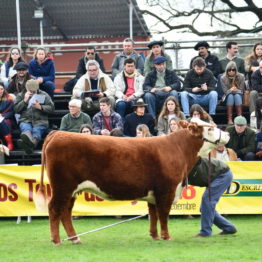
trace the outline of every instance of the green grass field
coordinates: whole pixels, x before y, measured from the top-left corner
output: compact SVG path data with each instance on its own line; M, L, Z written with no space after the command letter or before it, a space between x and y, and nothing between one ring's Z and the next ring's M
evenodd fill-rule
M66 241L60 246L54 246L49 240L49 222L47 218L33 218L32 223L28 225L24 216L21 224L16 225L16 218L4 219L0 218L0 232L1 236L0 245L0 262L40 261L53 262L81 261L112 262L144 262L148 261L159 262L169 261L212 262L226 262L235 261L239 262L256 261L262 261L261 253L260 249L262 245L262 215L243 216L230 216L228 217L236 226L239 232L235 235L222 236L218 234L219 230L214 226L214 236L207 238L194 238L193 235L197 234L199 230L199 216L192 219L187 219L179 217L170 217L169 223L169 227L173 240L169 241L152 241L148 234L149 220L145 218L129 222L81 237L82 244L78 245L73 245L70 241ZM110 217L86 217L73 221L78 234L120 221L127 218L118 219ZM62 238L66 238L64 230L61 226L60 234Z

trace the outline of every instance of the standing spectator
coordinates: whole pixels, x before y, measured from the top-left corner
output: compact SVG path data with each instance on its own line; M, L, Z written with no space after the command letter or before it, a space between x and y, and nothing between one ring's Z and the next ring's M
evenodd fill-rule
M72 93L72 91L79 78L87 72L86 65L86 63L90 60L94 60L98 62L100 66L101 71L105 73L104 62L103 64L103 59L98 55L94 46L88 46L86 49L84 56L79 59L77 68L76 72L76 76L72 79L65 83L64 90Z
M116 55L113 61L112 66L112 78L114 79L116 75L122 71L124 67L124 63L125 59L130 58L132 58L135 62L137 71L141 74L143 74L144 64L144 60L142 56L137 53L134 49L134 41L130 38L126 38L123 42L123 50L120 54Z
M140 99L138 99L136 103L133 105L134 111L133 113L129 114L125 117L124 129L124 133L126 136L135 137L136 135L136 129L139 124L143 124L147 125L152 136L154 133L154 120L151 114L149 113L145 113L146 108L147 104L146 105L141 97Z
M227 56L221 60L220 61L221 69L221 73L223 73L226 71L226 67L227 65L230 61L234 61L236 64L238 72L245 74L245 63L243 58L237 57L238 50L238 46L237 42L231 41L230 41L226 43Z
M23 91L25 91L26 87L25 86L27 81L32 78L29 74L28 71L28 65L24 62L19 62L15 65L14 69L17 73L12 77L7 89L7 92L15 95L16 97L17 95L17 94Z
M180 109L179 102L172 96L171 96L167 98L164 103L161 111L158 118L157 129L157 135L160 136L165 135L169 133L169 125L170 119L176 118L181 120L185 120L186 118L184 114Z
M16 69L15 71L14 67L18 62L22 62L24 61L22 57L21 56L21 50L17 47L12 47L9 51L8 58L7 56L7 60L1 67L1 81L5 82L4 83L5 88L7 88L9 83L10 82L12 77L16 74Z
M163 43L164 45L163 41L151 41L148 45L148 47L151 51L149 55L146 57L144 67L144 74L145 76L154 69L154 67L153 60L158 57L161 56L165 57L166 59L166 65L167 69L172 70L173 70L172 60L170 56L162 49Z
M242 111L243 95L245 87L245 79L244 75L238 72L237 69L235 62L231 61L227 64L226 71L222 76L221 79L221 84L224 94L223 99L225 102L227 106L227 116L228 120L227 124L232 125L233 123L232 119L233 113L233 108L235 104L237 116L242 115Z
M92 123L90 118L89 115L85 114L86 113L81 112L81 100L77 99L73 99L69 101L69 113L64 116L63 117L61 121L60 130L64 131L73 132L79 132L80 128L83 124L88 124L92 126Z
M232 149L236 152L238 157L242 160L246 160L251 161L255 159L255 133L251 128L247 127L247 122L245 117L241 116L237 116L234 120L234 126L229 126L225 129L230 135L230 139L226 146L227 147Z
M190 65L190 69L192 69L192 65L195 58L202 57L205 61L207 69L208 69L212 72L216 79L220 73L220 64L217 56L211 54L211 53L209 50L209 44L205 41L199 41L195 46L194 48L197 52L198 50L198 55L191 59Z
M170 70L166 68L166 57L160 56L153 60L154 67L153 71L149 72L146 77L143 87L145 93L144 97L145 101L148 105L148 111L153 117L155 120L157 114L161 109L165 101L168 96L174 96L178 101L178 91L180 91L181 85L179 80L175 72Z
M111 133L112 129L119 128L117 129L123 130L123 125L122 120L120 115L112 110L111 109L111 104L109 98L105 97L104 97L99 100L100 110L93 118L93 126L94 134L99 135L110 136L110 131Z
M87 124L82 124L80 128L79 133L84 133L88 135L94 134L93 133L93 129L91 125Z
M209 106L209 115L215 115L218 96L215 90L215 82L213 73L209 70L206 67L205 61L200 56L194 60L192 65L193 69L189 70L185 78L183 87L185 91L181 92L181 102L184 114L189 117L189 105L196 104L203 106Z
M248 71L248 78L249 82L251 81L251 77L252 73L259 69L259 64L262 59L262 43L256 43L253 48L252 53L246 57L245 62L245 68L247 73Z
M124 70L122 71L118 74L117 75L114 80L114 84L116 89L116 91L115 95L117 99L116 102L116 112L120 114L123 120L125 116L128 111L129 114L136 99L141 97L143 94L143 89L144 77L136 70L135 65L135 61L131 58L127 58L124 62Z
M13 105L14 107L13 99L6 91L3 82L0 82L0 137L5 139L7 146L10 151L13 150L13 145L11 132L12 128L12 123L14 119L14 112Z
M47 51L44 47L40 47L35 50L35 52L33 58L30 62L29 65L29 74L31 75L38 81L40 89L44 91L52 98L53 98L55 87L55 68L54 63L52 57L49 56Z
M48 94L41 90L39 90L39 81L32 79L26 82L26 92L22 92L18 94L15 102L14 109L16 113L20 114L19 125L21 133L20 139L18 141L18 146L24 149L26 153L30 154L37 145L40 140L42 139L48 128L49 124L48 119L48 115L54 111L54 104L52 100Z
M258 131L260 126L261 126L262 120L262 97L261 97L256 100L256 109L255 111L251 113L250 118L250 128L254 129L254 130Z
M260 97L262 97L262 61L260 61L259 64L259 69L258 69L252 74L251 78L251 82L252 90L250 93L250 100L249 109L250 113L251 113L256 110L255 106L256 104L256 100Z
M151 137L151 136L148 126L144 124L139 124L136 129L136 137Z
M101 71L100 66L98 62L94 60L89 60L86 65L87 72L82 76L80 78L77 82L73 90L73 98L82 98L82 109L85 111L99 110L99 99L103 97L109 98L113 108L114 102L115 88L113 82L109 76L105 74ZM84 91L91 91L94 90L99 92L88 97L82 97Z

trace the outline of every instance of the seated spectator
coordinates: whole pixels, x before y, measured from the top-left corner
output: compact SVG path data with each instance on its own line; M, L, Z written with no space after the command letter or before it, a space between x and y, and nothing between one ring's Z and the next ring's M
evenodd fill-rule
M153 60L154 67L153 71L149 72L146 77L143 87L145 93L144 97L145 101L148 105L148 111L153 117L155 120L157 114L161 109L165 101L168 96L174 96L178 101L178 91L180 91L181 85L179 80L175 72L170 70L166 68L166 57L160 56Z
M211 124L214 124L214 122L211 116L198 104L193 104L190 109L190 118L188 119L189 123L192 118L197 118L201 119L201 120Z
M206 66L206 68L210 70L217 79L220 72L220 64L217 56L211 54L211 53L209 50L209 44L205 41L199 41L195 46L194 48L197 52L198 50L198 55L191 59L190 65L190 69L194 68L192 66L194 59L201 57L205 60Z
M137 53L134 49L134 41L130 38L125 38L123 42L123 50L120 54L116 55L113 61L112 66L112 78L114 79L116 75L122 71L124 67L124 63L125 59L130 58L132 58L135 62L136 67L137 71L141 74L143 74L144 64L144 60L142 56Z
M218 97L217 93L215 90L215 82L213 73L209 70L206 67L205 61L200 57L199 57L194 60L192 65L193 69L189 70L185 77L183 89L186 91L181 92L180 97L181 95L181 103L183 111L186 116L189 116L189 106L193 104L198 104L202 106L209 106L209 114L214 116L216 112L216 108Z
M179 119L180 120L185 120L186 118L184 114L180 109L180 106L178 101L173 96L169 96L165 101L161 111L158 118L157 129L157 135L160 136L165 135L169 133L169 129L168 124L170 120L171 119L175 117Z
M15 102L14 109L16 113L20 114L19 125L21 133L20 139L18 141L18 146L23 149L29 154L33 152L33 150L37 145L40 140L42 140L44 135L47 131L49 124L48 119L48 115L54 111L54 104L51 99L49 95L45 92L39 89L39 81L32 79L26 82L26 91L22 92L18 94Z
M94 133L95 135L99 135L110 136L110 133L112 129L116 128L122 130L123 130L123 125L122 120L120 115L112 110L111 109L111 105L110 101L108 97L102 97L99 101L100 108L100 112L97 113L93 118L93 127Z
M262 43L256 43L253 48L252 53L247 56L245 60L245 71L248 72L248 79L251 84L251 76L255 71L259 69L259 64L261 60L262 62Z
M139 124L136 129L136 137L151 137L151 136L148 126L144 124Z
M13 99L6 91L3 82L0 82L0 139L4 138L8 148L10 151L13 150L14 146L13 145L11 132L13 124L14 118L14 112L13 105L14 107Z
M81 100L77 99L71 99L73 100L69 101L69 113L64 116L63 117L61 121L60 130L64 131L73 132L79 132L80 128L83 124L88 124L92 126L92 123L90 118L89 115L85 114L86 113L81 112Z
M103 61L98 54L97 54L94 46L88 46L86 49L84 56L79 59L77 68L76 72L76 76L65 83L64 88L65 91L72 93L72 91L79 78L87 72L86 67L86 63L90 60L95 60L99 63L101 71L105 73L105 70Z
M7 92L16 96L17 96L17 94L25 90L26 89L25 86L27 81L33 78L29 75L28 70L28 65L24 62L18 62L14 67L14 71L15 69L17 73L12 77L7 88Z
M114 80L114 84L116 89L115 97L116 95L116 112L120 114L122 118L123 120L127 112L130 113L133 105L134 104L136 99L141 97L143 94L143 89L144 77L136 70L135 65L135 61L131 58L127 58L124 62L124 69L118 74L116 76Z
M260 98L258 98L256 102L256 109L255 111L251 113L250 118L250 128L255 129L253 130L258 131L260 126L262 122L262 97Z
M141 97L133 106L134 110L134 112L129 114L125 117L124 130L124 134L127 136L131 137L135 137L136 135L136 129L139 124L143 124L147 125L152 136L154 133L154 120L151 114L149 113L145 113L146 108L147 104L146 105Z
M223 145L219 145L210 152L210 154L211 158L215 158L224 162L234 161L238 161L237 156L234 150L230 148L227 148Z
M93 134L93 129L91 125L87 124L82 124L79 130L79 133L83 133L89 135Z
M228 143L227 142L226 147L233 149L236 153L238 158L242 160L244 160L251 161L255 159L255 132L247 126L247 122L245 117L241 116L237 116L234 120L234 124L233 126L229 126L225 129L230 135L230 139Z
M4 83L5 88L7 88L12 77L16 74L16 70L14 68L16 64L20 62L24 62L24 61L21 55L21 50L17 47L12 47L9 51L6 62L1 66L1 81L5 82Z
M172 133L181 129L181 127L179 123L180 119L179 119L175 117L174 117L170 119L169 124L169 133Z
M53 98L55 87L55 68L53 60L48 54L47 50L42 47L38 47L35 51L33 58L29 63L29 74L33 76L38 82L39 84L39 88L43 91L44 91L52 98Z
M154 67L153 60L158 57L161 56L166 58L166 65L167 69L172 70L173 70L172 60L170 56L161 48L163 45L164 44L163 41L151 41L148 45L148 47L151 51L149 55L146 57L144 67L144 74L145 76L154 69Z
M256 100L260 97L262 97L262 61L260 61L259 65L259 69L256 70L251 76L251 80L252 90L250 93L250 97L249 112L251 113L255 111L256 110L255 106L256 104Z
M231 61L227 64L226 71L222 76L221 79L221 85L224 93L223 100L226 103L227 107L227 116L228 120L227 124L232 126L233 122L232 119L233 113L233 109L234 105L235 105L237 116L242 115L243 93L244 93L245 85L245 79L244 75L238 72L237 69L235 62Z
M261 161L262 161L262 122L261 122L259 131L256 135L256 158Z
M99 110L99 99L103 97L107 97L110 101L113 108L114 102L115 88L113 83L110 77L101 71L100 66L98 62L94 60L89 60L86 65L87 72L82 76L80 78L77 82L73 90L73 98L82 98L82 111L91 111L95 110L95 111ZM90 96L86 97L82 97L84 91L91 91L93 90L98 90L99 92Z
M124 134L122 130L117 128L115 128L110 131L110 136L120 137L124 137Z

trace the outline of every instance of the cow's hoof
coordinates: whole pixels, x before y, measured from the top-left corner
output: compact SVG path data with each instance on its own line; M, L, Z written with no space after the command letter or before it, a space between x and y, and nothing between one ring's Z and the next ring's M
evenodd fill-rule
M81 244L80 238L79 238L72 240L72 243L75 244Z
M53 245L58 246L62 244L61 241L56 241L51 239L51 243L52 241Z
M153 237L152 235L152 239L155 240L160 240L160 237L158 236Z
M170 236L166 236L161 238L164 240L172 240L172 237Z

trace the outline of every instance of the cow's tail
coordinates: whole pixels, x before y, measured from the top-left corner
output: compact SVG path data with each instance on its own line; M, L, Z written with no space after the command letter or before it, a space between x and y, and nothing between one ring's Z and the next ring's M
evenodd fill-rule
M36 209L39 211L47 212L49 199L47 195L47 191L44 184L44 172L46 164L46 149L47 145L50 141L52 139L53 135L56 131L53 131L49 133L49 134L46 138L42 148L41 163L42 163L41 168L41 172L40 183L38 191L36 192L36 196L34 197L34 201Z

